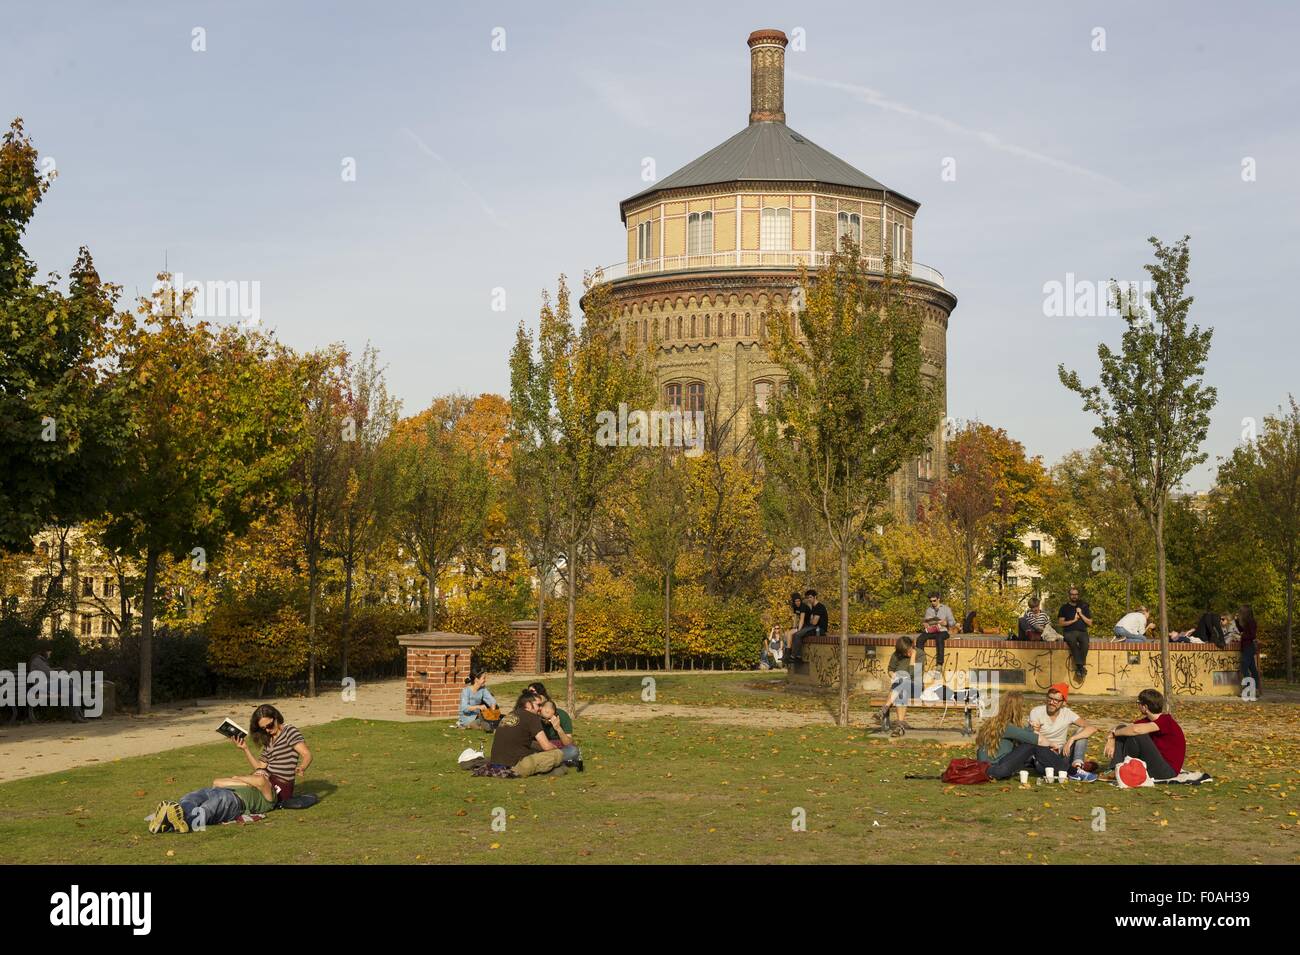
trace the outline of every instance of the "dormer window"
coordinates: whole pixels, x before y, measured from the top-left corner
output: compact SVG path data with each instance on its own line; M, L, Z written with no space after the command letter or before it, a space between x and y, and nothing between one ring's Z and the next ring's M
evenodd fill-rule
M791 247L791 210L787 207L780 208L766 208L761 211L760 251L788 251Z
M713 217L712 212L690 213L687 222L687 250L689 256L708 254L713 253Z
M843 251L846 240L861 246L861 217L855 213L849 213L841 211L838 215L837 251Z
M640 262L652 258L652 224L649 220L638 225L637 230L637 258Z

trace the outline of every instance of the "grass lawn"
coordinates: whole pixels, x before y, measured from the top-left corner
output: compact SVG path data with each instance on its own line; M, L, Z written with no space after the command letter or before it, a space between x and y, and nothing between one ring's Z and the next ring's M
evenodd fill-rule
M1300 859L1296 806L1299 704L1183 703L1178 716L1190 727L1189 767L1211 771L1215 784L1126 791L1099 784L1020 788L1017 783L960 787L902 779L905 773L938 773L951 756L970 755L968 743L884 740L828 726L798 728L727 726L667 717L631 722L577 721L588 772L512 781L473 778L454 767L460 749L487 739L450 728L447 721L412 723L342 720L307 731L317 761L302 790L322 792L323 802L309 811L278 811L256 825L215 827L203 834L150 836L143 820L156 804L240 769L242 757L224 742L90 766L0 785L0 863L128 863L713 862L1292 863ZM769 709L826 707L812 695L774 693L754 674L719 677L660 677L656 702ZM641 700L639 676L583 679L581 699L631 703ZM1089 717L1128 716L1128 707L1110 703L1081 707ZM791 829L795 807L806 811L806 832ZM495 807L505 810L506 830L492 830ZM1092 828L1096 807L1105 809L1105 832Z

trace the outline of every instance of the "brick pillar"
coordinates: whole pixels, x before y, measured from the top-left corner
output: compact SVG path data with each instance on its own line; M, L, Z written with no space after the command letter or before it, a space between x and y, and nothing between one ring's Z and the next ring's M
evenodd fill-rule
M512 621L510 625L513 645L511 668L513 672L532 673L536 671L536 658L538 637L536 620Z
M406 678L405 711L407 715L421 715L433 717L454 717L458 715L460 694L470 670L472 650L481 643L482 637L442 632L400 635L397 642L406 649Z

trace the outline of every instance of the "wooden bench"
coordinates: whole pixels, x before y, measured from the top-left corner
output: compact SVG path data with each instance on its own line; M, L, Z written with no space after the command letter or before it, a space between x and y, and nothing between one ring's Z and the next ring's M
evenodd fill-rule
M959 711L963 714L963 724L958 728L962 736L971 736L975 735L974 715L980 711L979 702L972 702L945 700L924 701L917 699L913 699L904 704L907 709L941 709L945 717L948 710ZM894 732L893 709L899 705L896 701L886 713L881 732ZM888 696L881 695L870 698L869 703L873 710L884 706ZM900 725L898 735L904 732Z

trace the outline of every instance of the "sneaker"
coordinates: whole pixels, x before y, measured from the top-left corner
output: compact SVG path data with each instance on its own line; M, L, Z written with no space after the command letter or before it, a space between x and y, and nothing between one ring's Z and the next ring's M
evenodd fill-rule
M166 802L160 802L151 817L148 824L148 829L151 834L158 834L167 831L172 827L167 817L167 809L169 804Z
M576 768L579 773L584 772L585 770L583 759L579 758L576 762Z
M771 669L769 665L765 662L761 662L758 667L760 671L766 671Z
M166 802L166 817L172 828L179 833L190 833L190 827L185 818L184 813L178 803L174 802Z
M1097 781L1098 777L1097 774L1086 771L1079 767L1075 767L1068 775L1068 778L1073 781L1085 782L1089 783Z

